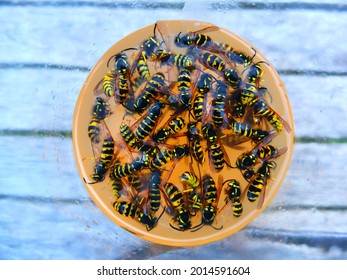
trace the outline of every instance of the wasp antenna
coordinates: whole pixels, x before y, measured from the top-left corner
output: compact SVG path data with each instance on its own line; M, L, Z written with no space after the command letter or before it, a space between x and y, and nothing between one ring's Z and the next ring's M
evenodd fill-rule
M201 229L204 225L204 223L201 223L192 228L190 229L194 229L190 231L192 232L195 232Z
M262 63L268 65L266 66L270 66L270 64L266 61L260 61L255 64L261 64Z
M156 36L157 24L157 22L156 22L153 29L153 35Z
M254 52L253 56L251 57L250 62L253 61L253 60L256 55L256 53L257 53L255 48L251 47L251 48Z
M107 63L107 67L109 67L109 62L110 64L111 59L117 56L117 54L113 55L112 55L109 59Z
M164 205L163 210L157 219L157 221L161 218L166 209L166 205L165 207Z
M124 52L130 50L138 50L138 48L135 48L132 47L125 49L120 52Z
M212 225L210 226L216 230L221 230L223 228L223 224L222 226L218 228Z
M183 230L172 225L172 220L169 225L170 225L170 227L178 231L183 231Z
M222 184L223 187L227 182L234 181L234 179L227 179L229 180L225 180Z

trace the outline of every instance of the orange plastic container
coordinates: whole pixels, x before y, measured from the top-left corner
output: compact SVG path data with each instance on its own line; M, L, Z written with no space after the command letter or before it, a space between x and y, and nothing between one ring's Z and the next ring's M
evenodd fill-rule
M91 197L105 214L113 221L120 226L140 237L153 242L174 246L191 246L209 243L223 238L234 233L244 227L260 214L269 204L279 189L289 166L292 153L293 141L293 120L290 106L284 84L268 60L255 48L238 36L229 31L222 28L209 28L212 24L203 22L184 20L158 21L156 35L164 36L167 40L165 47L169 47L173 52L185 54L186 49L176 47L173 42L175 36L181 32L205 30L203 33L211 37L214 42L221 42L231 45L235 49L251 57L255 54L252 63L267 61L260 64L264 72L260 83L262 87L267 89L265 96L269 106L287 123L290 129L276 133L270 144L280 149L286 147L286 152L274 160L276 168L271 171L271 175L267 182L263 199L263 203L249 202L246 195L242 196L243 211L241 216L236 219L233 215L231 201L225 206L225 186L219 184L221 180L235 179L239 181L243 194L247 191L248 183L237 168L224 167L222 171L217 173L211 167L207 152L205 152L205 163L199 167L202 176L206 174L211 175L216 183L219 193L218 205L216 205L217 215L212 225L205 225L200 228L201 220L201 209L196 215L191 217L192 228L184 231L175 230L170 224L177 228L177 221L173 221L173 216L169 214L167 203L162 192L161 209L154 215L158 217L162 211L164 211L157 224L152 230L148 231L145 226L135 219L121 215L112 207L116 200L112 192L111 181L109 177L99 183L89 184L93 173L96 155L88 135L88 126L92 116L92 110L98 93L97 89L107 72L112 67L107 65L111 57L125 49L139 47L143 41L153 36L154 24L141 29L129 35L114 45L103 55L90 72L82 88L75 108L73 124L73 143L75 157L81 179ZM124 117L126 112L124 107L116 103L113 99L108 99L112 113L105 122L117 146L123 141L119 133L120 124L125 121L132 126L141 115ZM185 191L179 179L182 173L190 170L190 156L179 160L168 181L176 185L180 191ZM255 145L252 141L247 141L234 147L223 145L231 163L234 167L236 160L242 153L250 151ZM186 137L176 137L170 140L170 145L178 145L183 143ZM172 113L167 112L157 124L157 128L163 125ZM173 165L169 162L163 169L163 179ZM142 179L148 181L151 171L147 169L142 171L144 175ZM122 161L132 161L128 151L122 155ZM167 79L174 79L171 65L167 70ZM119 200L130 201L128 192L124 191L122 196ZM161 64L157 64L150 70L155 71ZM189 121L189 114L186 114L186 121ZM177 87L173 87L171 91L177 91ZM196 164L193 170L198 170ZM147 196L145 190L143 196Z

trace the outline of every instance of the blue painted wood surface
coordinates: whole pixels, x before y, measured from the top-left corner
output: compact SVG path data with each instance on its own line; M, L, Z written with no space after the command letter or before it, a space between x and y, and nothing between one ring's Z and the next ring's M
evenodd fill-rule
M298 2L277 1L267 5L260 1L151 1L151 6L144 1L0 1L0 66L1 100L0 145L2 153L0 164L0 259L347 259L347 190L345 183L347 148L347 93L345 83L347 72L347 48L345 42L347 35L347 5L333 0L320 4L310 0ZM259 49L278 70L286 86L294 114L296 142L291 167L277 196L268 208L246 228L231 236L215 243L191 248L175 248L153 244L136 237L112 223L91 200L78 175L74 160L70 135L74 107L81 87L90 69L107 49L124 36L159 19L180 19L185 18L204 20L226 28L241 36ZM200 13L193 12L199 3Z

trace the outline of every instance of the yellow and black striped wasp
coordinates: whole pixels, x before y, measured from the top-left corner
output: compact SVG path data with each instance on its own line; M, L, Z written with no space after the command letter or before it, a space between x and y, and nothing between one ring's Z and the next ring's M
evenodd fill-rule
M178 69L185 69L190 70L190 71L194 69L194 63L191 58L190 56L172 52L173 51L168 51L161 48L159 48L152 57L153 60L161 63L161 65L175 66Z
M149 164L149 168L154 171L155 170L162 168L165 165L173 160L173 153L171 149L166 148L164 149L160 149L150 162Z
M174 229L180 231L184 231L190 229L191 225L190 214L184 201L183 195L181 191L173 184L167 181L163 187L163 191L165 194L165 198L167 202L167 210L169 214L174 217L170 223L170 226ZM175 221L179 226L174 226Z
M156 33L158 28L157 27L157 23L155 23L153 31L153 36L152 36L145 40L141 43L138 51L133 55L133 60L132 58L131 63L130 72L132 76L134 74L136 69L137 69L140 76L147 80L150 78L151 74L150 74L148 65L147 60L153 56L158 48L160 47L161 43L161 42ZM159 32L160 34L160 29Z
M148 80L144 88L136 98L132 108L127 107L132 111L134 111L139 114L142 114L147 108L151 103L152 100L157 100L158 97L161 97L161 95L168 94L170 93L168 88L165 82L165 76L162 72L157 72Z
M221 130L215 125L217 116L219 122L219 116L223 117L222 118L221 122L228 122L225 120L225 115L224 108L220 107L213 107L213 100L211 109L207 108L205 113L202 119L202 125L201 129L202 131L203 137L207 142L207 149L209 157L210 169L216 172L220 172L224 167L226 163L230 168L231 164L228 155L225 150L220 138L221 134ZM212 114L209 112L212 111ZM212 121L215 120L215 122Z
M181 48L190 47L196 47L208 50L215 49L217 45L214 43L211 37L202 33L214 32L212 31L217 31L220 29L216 26L208 26L193 32L192 31L185 33L180 32L175 38L175 44L176 46Z
M258 98L253 104L253 116L256 117L260 117L264 118L279 132L281 132L284 128L289 134L291 131L291 129L288 123L281 117L279 115L274 109L269 106L264 98Z
M196 91L197 91L193 100L192 107L191 109L193 114L193 118L197 121L201 121L202 116L204 111L206 99L205 96L211 89L212 87L213 76L209 74L205 73L202 73L199 77L197 82L196 83Z
M154 142L159 143L163 143L170 137L181 131L185 126L185 120L181 117L180 116L173 118L169 118L167 122L158 130L152 135L152 138Z
M225 196L225 205L221 208L219 212L230 202L232 205L233 216L237 218L241 216L243 211L243 207L242 203L240 199L241 195L241 189L240 184L237 180L233 179L230 179L223 182L222 186L227 185L224 190Z
M161 204L161 192L159 188L161 181L161 171L159 170L154 170L152 173L151 177L149 180L148 197L151 213L156 213L158 210Z
M189 155L189 147L185 145L178 145L180 146L175 146L172 148L163 148L158 150L158 151L150 161L149 163L149 167L151 170L155 170L160 169L165 165L168 163L173 161L174 165L175 166L179 160L180 159L185 156Z
M89 123L88 128L88 136L91 141L94 151L96 148L97 144L99 144L102 138L103 134L109 133L106 125L104 121L111 113L110 105L107 101L100 97L97 97L94 106L93 104L92 112L93 116Z
M103 120L105 119L111 114L110 105L106 100L100 97L97 97L94 105L92 110L94 118L95 118L99 120Z
M262 163L270 160L275 159L281 156L286 152L288 148L284 147L277 149L272 145L263 143L263 145L258 145L254 149L247 153L244 153L237 158L236 165L241 172L244 178L249 182L254 177L255 173L254 168L257 163Z
M132 131L131 127L126 124L127 123L122 122L120 126L120 134L127 145L130 149L134 149L138 147L139 143L139 141L136 137L134 132Z
M113 139L111 136L103 140L102 145L101 151L99 157L96 161L95 165L94 166L94 172L91 176L92 179L94 179L94 182L87 182L85 178L84 177L84 181L88 184L94 184L102 181L106 178L105 177L111 166L115 156L115 144Z
M183 108L188 109L191 107L191 98L192 94L191 89L192 88L191 81L191 73L192 72L187 69L181 69L178 75L177 81L177 85L179 92L179 98L178 98L180 103Z
M111 166L110 171L110 178L113 179L120 179L133 174L140 171L149 166L149 159L147 155L148 154L142 153L143 154L130 162L120 163L121 162L116 162Z
M137 128L135 132L135 135L138 140L143 140L149 135L150 135L154 128L157 122L161 116L166 105L166 104L158 100L159 101L155 101L153 105L148 109L146 114L137 122L132 126L137 126Z
M232 64L242 65L245 67L249 66L252 62L252 61L256 54L256 51L252 48L254 51L254 55L251 57L248 56L241 52L236 50L230 45L223 43L217 43L217 45L220 49L221 52L223 52Z
M259 199L257 207L260 208L262 207L265 197L266 190L267 186L267 180L271 178L271 173L270 175L271 170L276 168L276 164L274 161L268 160L263 161L263 162L249 182L249 183L246 188L247 193L247 197L250 202L254 202L258 200ZM245 191L242 195L241 200L244 196L246 192Z
M236 162L236 167L240 169L247 169L251 168L255 166L258 160L262 161L268 159L272 159L277 158L284 154L287 150L287 147L285 147L278 149L273 146L274 145L268 144L266 143L270 141L264 141L259 144L250 151L246 153L241 154L237 159Z
M216 83L216 89L215 89L213 98L212 103L212 121L215 127L221 127L227 125L226 108L226 104L228 93L228 89L227 84L223 81L217 80Z
M218 210L218 202L220 197L221 187L217 188L216 184L214 180L211 176L206 174L202 178L202 204L201 223L192 228L192 232L200 230L203 226L208 225L217 230L223 229L223 226L219 227L214 226L213 224L216 218Z
M241 78L237 70L230 68L225 68L223 71L223 75L226 82L234 89L238 89L240 87L242 80L241 82Z
M226 134L222 137L221 138L223 142L225 145L233 147L233 146L250 140L256 143L258 143L264 139L268 137L273 137L270 135L275 135L274 131L269 131L257 128L245 122L239 122L230 117L228 123L228 129L232 130L231 131L230 134ZM236 136L238 137L233 137Z
M201 52L199 58L198 57L199 62L207 68L213 71L219 75L222 76L224 75L224 71L226 67L226 65L221 57L213 53L208 52L204 51L206 52Z
M162 212L159 216L158 218L147 212L146 207L146 199L137 195L137 196L132 197L130 201L118 200L113 204L113 209L121 215L132 218L136 220L140 223L146 226L147 231L149 231L153 229L157 224L165 210L165 207Z
M191 157L192 156L198 163L203 164L205 161L205 154L203 149L201 145L201 141L203 138L197 126L197 122L189 122L187 125L188 130L186 134L188 139Z
M180 181L183 185L184 187L183 194L187 194L187 203L190 213L191 216L195 216L197 212L201 210L202 204L202 200L200 182L199 178L192 172L188 171L185 171L180 177Z
M114 56L114 68L108 74L112 74L104 77L104 87L105 85L105 77L107 84L106 90L110 89L112 94L112 84L109 78L112 78L113 74L112 72L116 73L116 83L114 89L114 95L119 103L123 105L126 104L125 102L128 98L133 99L132 82L130 71L130 64L128 56L126 52L130 50L134 50L134 48L128 48L113 56L108 60L107 67ZM106 95L107 91L105 91Z
M88 136L92 143L97 144L100 142L100 133L101 125L101 120L97 118L92 118L88 126Z

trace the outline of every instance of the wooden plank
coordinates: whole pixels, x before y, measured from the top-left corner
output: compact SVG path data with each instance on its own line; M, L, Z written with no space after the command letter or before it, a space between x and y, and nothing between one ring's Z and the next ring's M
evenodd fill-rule
M0 17L2 21L0 27L0 34L3 34L3 42L0 47L0 61L13 63L22 62L39 62L76 65L91 67L110 46L131 32L152 23L157 19L162 17L173 19L189 18L208 21L231 30L244 38L259 49L277 69L302 69L336 71L345 71L344 63L342 59L346 54L346 50L344 46L346 13L341 13L337 11L307 10L268 10L232 9L228 10L228 16L224 15L224 10L212 9L203 9L201 13L193 13L194 5L192 4L176 10L155 9L149 14L147 9L131 9L132 17L123 17L131 10L122 8L109 9L89 6L73 7L19 7L4 6L0 11ZM303 24L297 24L298 13ZM141 22L131 20L134 18L142 18ZM334 32L328 27L334 25Z
M51 204L28 201L4 200L0 199L0 207L4 210L0 214L0 259L116 259L120 259L147 243L135 237L132 238L132 242L125 242L125 237L132 235L121 228L116 226L102 214L100 210L89 203L83 204L49 203Z
M76 71L64 71L45 69L14 69L10 70L0 70L3 87L2 90L6 94L6 98L2 98L0 102L2 110L2 115L3 121L1 125L1 129L30 130L44 130L48 131L61 130L71 130L74 107L80 90L88 73ZM19 83L15 82L20 79Z
M321 206L345 207L347 199L347 191L344 185L344 175L347 174L347 168L344 163L347 155L347 145L343 144L322 144L312 143L310 144L295 144L291 164L289 170L281 188L273 202L273 206L293 205L312 206L313 208Z
M2 89L6 96L0 100L0 104L2 112L2 121L0 125L0 130L39 130L54 131L71 130L74 107L80 90L88 73L81 71L65 71L61 69L48 69L42 68L20 69L0 69L0 76L2 80ZM347 123L343 122L334 123L346 114L347 99L343 97L346 90L344 86L345 77L286 75L281 75L286 88L293 112L295 127L295 137L318 137L342 138L346 137ZM14 85L14 81L18 80L20 76L20 82Z

